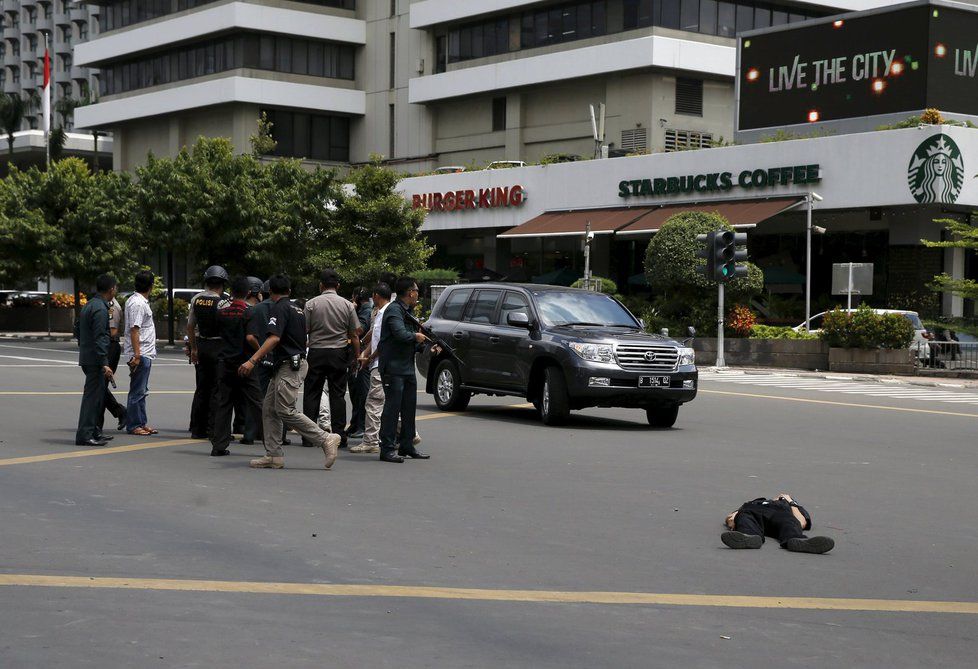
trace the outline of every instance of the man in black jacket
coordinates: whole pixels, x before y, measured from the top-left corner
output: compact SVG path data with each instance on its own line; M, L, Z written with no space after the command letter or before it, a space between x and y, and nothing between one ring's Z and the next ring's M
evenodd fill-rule
M414 445L417 390L414 361L416 352L422 347L426 339L406 316L418 302L418 285L412 277L402 277L395 284L397 299L388 305L383 317L378 347L379 357L379 370L385 395L380 434L380 461L402 463L404 458L427 459L431 456L417 450ZM400 437L397 431L399 417L401 421Z
M721 535L721 541L731 549L756 549L762 546L765 536L777 539L782 548L793 552L814 553L826 553L834 547L834 540L825 536L805 537L803 532L812 528L811 515L787 493L780 493L776 499L759 498L746 502L736 511L727 515L725 525L730 529Z
M85 383L76 436L76 445L93 446L104 446L110 438L101 434L98 425L104 411L105 383L114 379L108 358L110 338L109 325L110 309L109 304L117 292L117 283L115 278L109 275L100 275L96 283L97 294L82 309L77 327L79 346L79 363L85 374Z

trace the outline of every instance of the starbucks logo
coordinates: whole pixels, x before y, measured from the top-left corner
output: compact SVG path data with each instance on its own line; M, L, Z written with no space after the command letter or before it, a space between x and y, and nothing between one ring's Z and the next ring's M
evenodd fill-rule
M908 168L909 189L918 203L939 203L950 204L956 201L963 187L964 177L963 159L960 151L954 140L944 134L937 134L924 141L915 151Z

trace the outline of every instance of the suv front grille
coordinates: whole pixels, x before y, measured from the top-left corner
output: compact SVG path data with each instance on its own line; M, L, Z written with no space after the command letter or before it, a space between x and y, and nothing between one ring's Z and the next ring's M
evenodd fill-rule
M674 371L678 364L678 349L672 346L654 345L617 345L616 350L616 356L619 364L623 369L644 372L657 372Z

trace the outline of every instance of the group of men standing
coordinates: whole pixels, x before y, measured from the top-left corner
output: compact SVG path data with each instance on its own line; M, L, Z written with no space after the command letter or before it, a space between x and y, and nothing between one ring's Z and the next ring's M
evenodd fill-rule
M351 301L339 295L340 279L334 270L324 270L319 278L320 293L301 308L292 301L290 279L279 274L263 284L255 277L239 277L231 282L231 296L221 296L228 274L216 265L205 272L205 290L192 300L188 331L188 352L197 372L197 388L191 422L192 435L211 439L213 457L227 455L232 431L232 410L245 413L243 444L261 438L267 454L250 462L254 468L283 468L285 435L290 428L301 436L303 446L323 448L328 470L335 460L337 449L347 447L349 438L363 440L348 449L353 453L379 453L381 461L402 462L405 458L428 459L428 455L416 450L420 439L414 427L416 396L414 354L425 342L408 311L417 303L417 283L411 278L384 277L396 286L399 298L393 302L391 284L381 280L370 294L360 289ZM324 390L329 402L329 422L323 430L318 423ZM353 409L350 424L346 424L346 392L349 387ZM300 388L304 393L301 413L296 405Z
M148 425L146 405L150 372L156 355L156 335L152 312L148 300L155 278L150 271L140 271L134 278L135 291L126 301L124 311L117 299L117 279L107 274L99 276L96 282L96 295L85 305L75 326L75 334L79 343L79 363L86 377L75 440L76 445L103 446L114 437L104 432L104 413L107 409L118 421L118 429L139 436L157 434L158 430ZM130 374L130 387L125 408L115 399L109 385L116 386L115 375L122 356L126 358Z

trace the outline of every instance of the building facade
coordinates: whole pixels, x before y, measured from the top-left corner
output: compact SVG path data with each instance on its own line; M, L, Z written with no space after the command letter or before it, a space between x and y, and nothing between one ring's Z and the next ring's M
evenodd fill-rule
M549 157L591 156L604 145L612 156L710 145L733 137L735 37L738 31L802 21L838 12L886 4L872 0L832 0L825 2L730 0L209 0L99 0L101 31L76 51L76 63L104 70L101 102L77 112L83 125L115 132L116 169L130 169L144 160L147 151L170 156L200 135L230 137L238 150L246 151L262 111L273 121L278 154L333 164L363 163L378 154L406 173L508 160L536 162ZM604 138L595 147L590 106L604 110Z
M98 71L87 67L78 67L74 61L74 49L76 44L97 35L99 8L70 0L4 0L2 4L2 41L0 45L0 85L5 94L19 95L29 102L22 129L38 129L42 127L42 112L40 98L44 77L45 34L51 60L53 126L61 126L70 131L74 128L71 114L62 119L54 107L57 101L65 99L80 100L98 96Z

